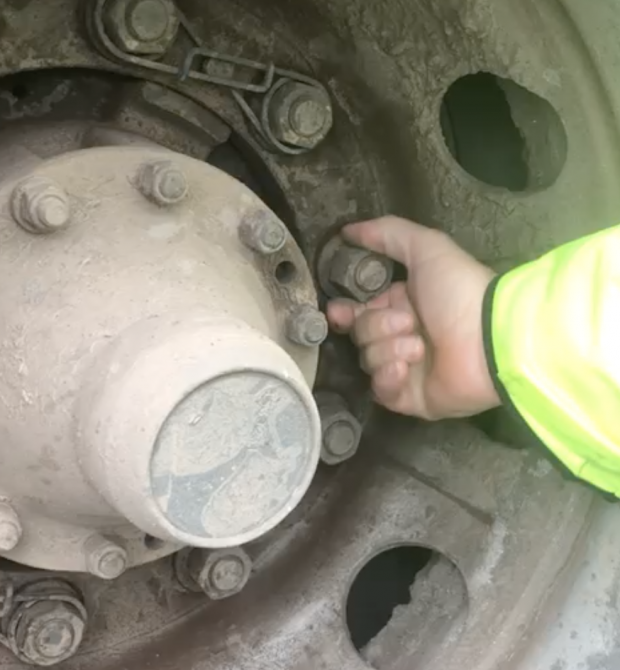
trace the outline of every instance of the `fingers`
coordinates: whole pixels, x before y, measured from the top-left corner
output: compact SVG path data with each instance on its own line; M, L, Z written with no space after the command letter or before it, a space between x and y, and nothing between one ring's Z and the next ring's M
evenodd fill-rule
M364 247L376 252L387 256L405 265L410 261L411 250L416 248L418 238L424 234L425 228L410 221L392 216L387 216L375 220L352 224L344 227L342 234L347 240L358 246Z
M417 363L422 360L424 353L424 344L422 338L417 335L408 335L380 341L372 343L360 352L360 362L363 369L370 375L377 373L383 368L396 361L403 361L409 365Z
M389 408L399 397L402 393L407 381L409 373L409 365L404 361L393 361L378 370L372 377L372 387L375 397L379 403Z
M327 314L331 327L336 331L342 333L349 333L354 329L357 320L368 310L382 310L388 308L393 308L397 311L413 314L413 309L410 302L405 284L401 282L392 285L389 289L366 304L361 304L351 300L344 299L332 300L327 306Z
M332 301L327 305L327 316L331 327L337 332L345 334L350 332L354 327L357 317L366 309L365 305L348 300L341 299Z
M389 308L385 309L366 309L356 318L351 335L358 347L365 347L375 342L404 335L413 334L416 325L413 313Z

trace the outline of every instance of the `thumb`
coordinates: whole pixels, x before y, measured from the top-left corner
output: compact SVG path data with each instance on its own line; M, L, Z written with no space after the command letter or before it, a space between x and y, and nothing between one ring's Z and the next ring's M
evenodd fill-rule
M342 233L346 240L358 246L366 248L389 257L407 266L415 263L419 256L425 255L424 237L432 230L419 224L394 216L386 216L377 219L348 225L343 228Z

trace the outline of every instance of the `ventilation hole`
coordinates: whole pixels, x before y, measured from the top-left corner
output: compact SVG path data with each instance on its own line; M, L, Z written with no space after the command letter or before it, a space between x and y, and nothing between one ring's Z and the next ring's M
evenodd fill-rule
M165 543L163 540L159 539L147 534L144 537L144 544L147 549L151 550L155 550L159 549L163 547Z
M460 78L450 87L444 97L441 112L441 126L447 146L455 159L464 170L484 183L516 192L546 188L556 181L566 161L568 142L564 126L558 114L549 102L511 80L501 78L489 73L482 72Z
M296 266L292 262L288 261L281 261L276 267L275 272L275 276L278 282L282 284L286 284L291 282L296 276L297 272Z
M402 650L410 667L417 667L423 659L428 660L447 638L456 640L467 616L467 596L465 583L459 569L444 556L428 548L416 546L400 546L386 551L372 558L359 572L350 589L346 605L347 624L353 644L365 661L380 670L395 663L394 650Z

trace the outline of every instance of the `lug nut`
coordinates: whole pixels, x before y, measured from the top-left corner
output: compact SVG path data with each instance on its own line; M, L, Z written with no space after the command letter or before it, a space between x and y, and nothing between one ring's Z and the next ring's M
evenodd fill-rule
M285 245L287 238L287 230L285 226L273 213L268 210L259 209L251 212L245 215L239 229L240 238L244 244L253 250L263 255L267 255L275 253L281 250Z
M316 398L321 418L323 434L321 458L323 462L329 465L334 465L342 462L350 458L356 453L361 439L362 429L360 422L348 409L345 401L339 396L330 393Z
M12 507L8 503L2 502L0 505L0 551L8 552L14 549L18 544L21 538L22 532L21 524L17 515Z
M41 234L51 233L66 226L70 220L71 211L69 198L65 191L52 180L44 177L33 176L26 179L17 185L13 192L11 199L11 207L13 216L19 225L30 233Z
M163 55L168 49L176 37L179 27L179 17L172 0L112 0L108 4L104 19L105 26L109 36L117 47L128 53L147 55Z
M28 584L16 594L16 604L6 621L6 638L9 646L19 659L28 664L40 666L52 666L68 659L76 652L82 640L86 626L87 614L79 595L69 584L56 580L47 580Z
M312 347L320 345L326 338L328 334L328 325L326 317L317 309L311 305L302 305L294 309L287 319L286 328L287 337L292 341L303 346Z
M312 149L324 140L332 126L333 116L330 98L324 89L294 81L286 81L274 94L269 107L269 119L274 136L283 143L300 148Z
M87 571L101 579L110 580L118 578L127 569L128 563L128 559L126 551L121 546L102 536L94 535L87 539L84 547L86 566Z
M41 666L49 666L60 662L72 656L80 645L85 627L85 622L78 610L68 603L49 600L37 602L24 611L16 629L15 639L22 655L27 662Z
M212 599L217 600L227 598L241 591L247 583L251 574L252 566L252 560L242 548L232 548L212 551L205 551L196 549L191 551L187 564L190 577L202 591Z
M186 197L189 189L186 178L181 169L168 160L163 160L144 165L141 169L138 182L139 189L146 197L159 206L170 206L178 203Z
M365 302L387 289L392 280L393 268L393 262L388 258L364 249L342 244L332 257L329 269L329 283L342 294L360 302Z

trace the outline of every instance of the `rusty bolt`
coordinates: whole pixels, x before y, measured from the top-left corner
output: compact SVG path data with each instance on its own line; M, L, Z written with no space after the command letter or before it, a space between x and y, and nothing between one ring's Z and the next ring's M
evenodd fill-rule
M85 559L87 571L96 576L102 579L110 580L115 579L121 575L128 567L128 558L125 549L114 542L100 535L94 535L87 540L84 546Z
M13 508L7 502L0 502L0 551L7 552L13 550L18 544L21 538L22 532L21 524L17 515Z
M30 664L42 666L51 666L67 659L76 652L80 644L84 633L86 622L83 612L69 602L54 600L40 600L27 607L21 607L15 616L19 616L19 620L15 626L14 643L20 658Z
M330 98L324 89L294 81L288 81L275 92L269 106L269 119L273 133L279 141L292 146L309 149L316 147L320 142L324 140L332 126L333 120L332 108Z
M189 188L186 178L182 170L169 160L162 160L146 164L141 167L138 183L139 190L149 199L156 204L163 207L177 204L187 196Z
M27 178L18 184L11 195L11 207L13 216L19 225L30 233L40 234L51 233L66 226L70 222L71 211L69 198L66 192L54 181L44 177L33 176Z
M329 282L341 293L360 302L365 302L386 289L392 280L393 264L390 259L367 250L343 244L333 256L329 270Z
M241 223L239 231L240 237L244 244L255 251L263 255L267 255L275 253L283 248L287 239L287 230L285 226L271 211L263 209L259 209L250 212L245 215Z
M206 595L215 600L227 598L241 591L247 583L251 574L252 566L251 559L242 548L231 548L211 551L193 550L189 557L188 564L189 572L193 580Z
M144 55L161 56L166 52L176 37L179 27L179 17L172 0L112 0L108 5L104 18L105 26L109 36L116 46L127 53Z
M329 465L334 465L349 459L356 453L361 439L362 429L360 422L349 410L344 400L339 396L330 393L316 399L319 410L323 432L321 458L323 462Z
M297 307L289 314L286 325L286 333L288 338L292 341L303 346L312 347L320 345L326 338L328 334L328 325L326 317L317 309L311 305L302 305Z

